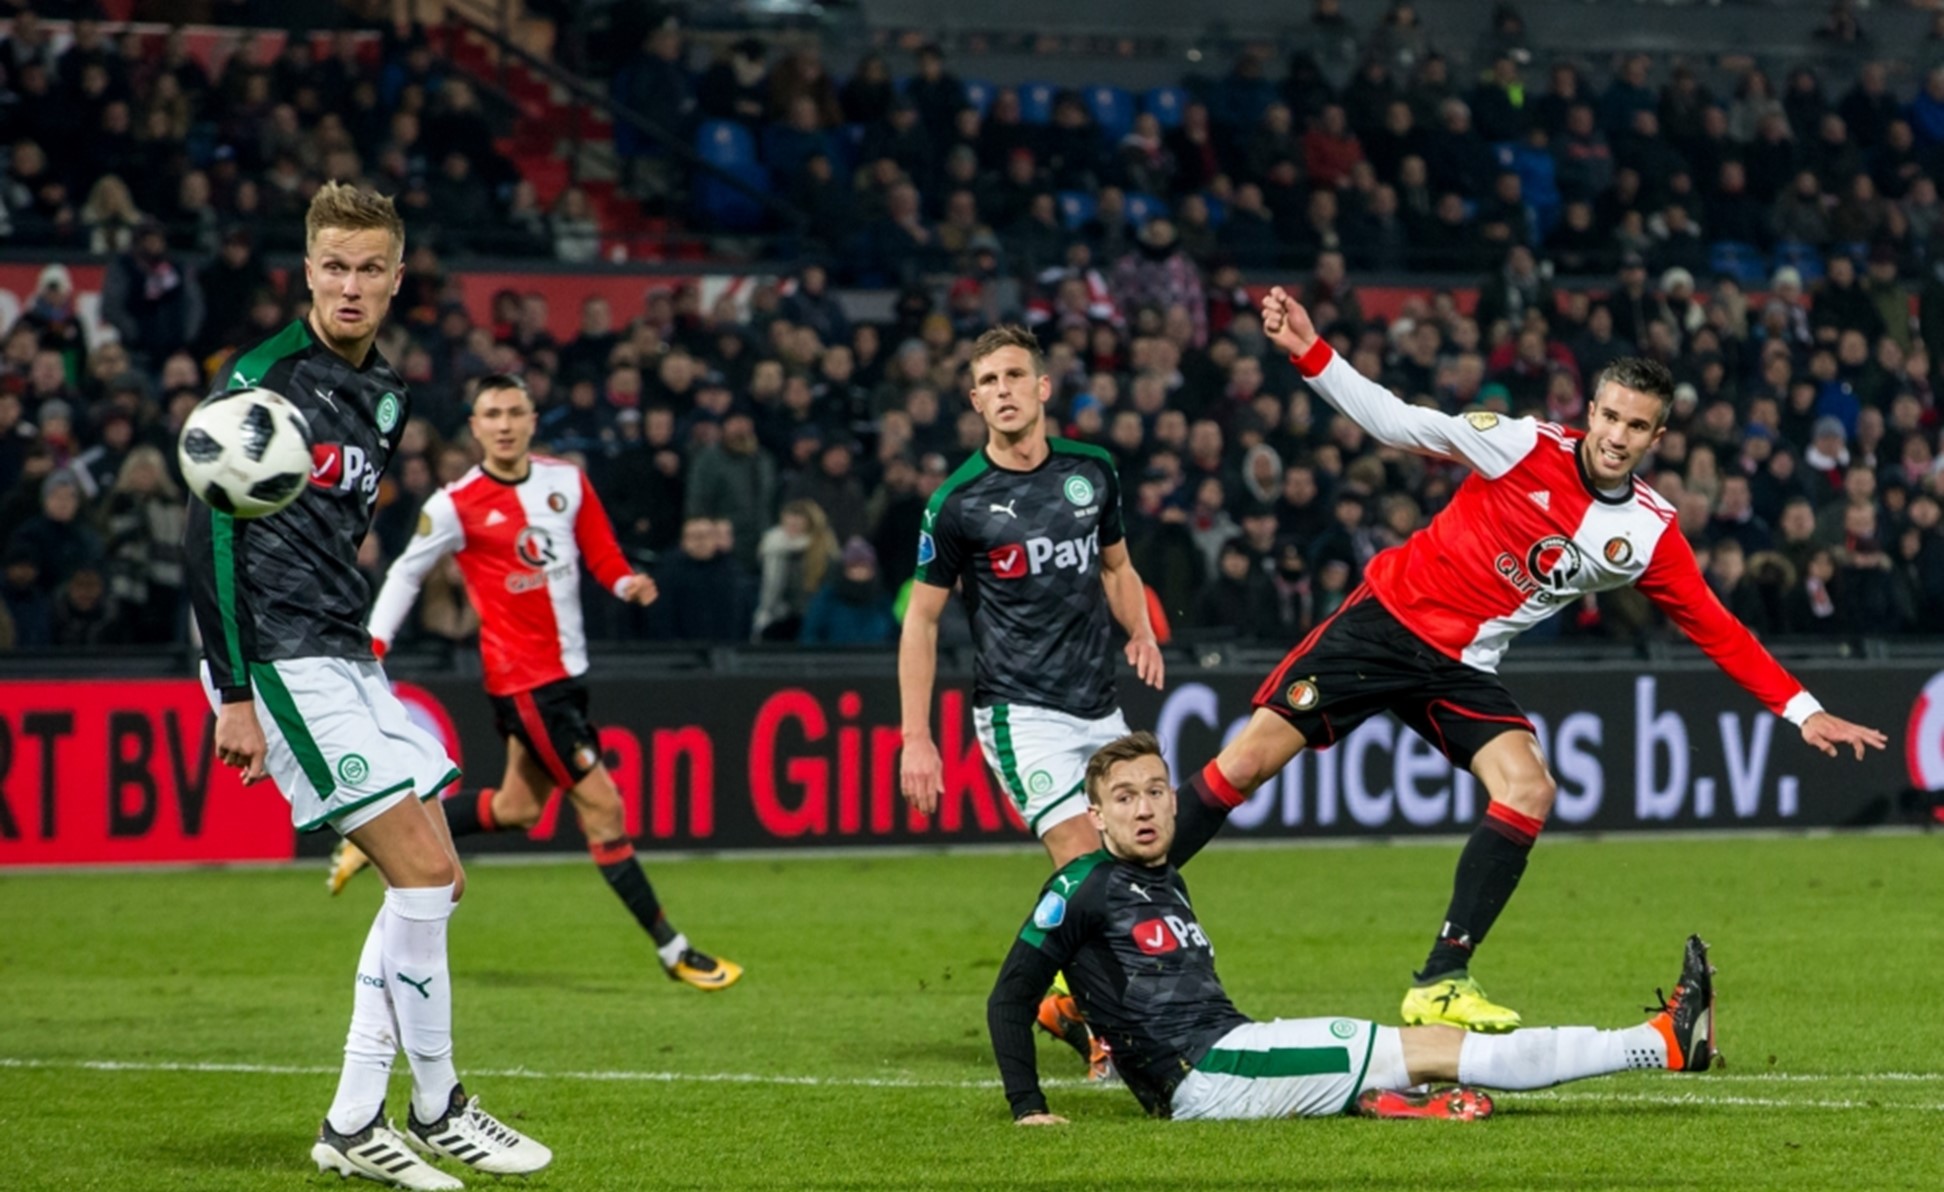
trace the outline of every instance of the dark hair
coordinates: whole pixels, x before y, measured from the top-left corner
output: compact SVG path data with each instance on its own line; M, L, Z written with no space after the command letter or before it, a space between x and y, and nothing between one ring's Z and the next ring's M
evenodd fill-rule
M1030 330L1018 324L1001 324L990 329L979 336L973 345L969 362L975 369L979 361L999 350L1009 347L1023 348L1029 355L1036 377L1045 375L1044 357L1038 340Z
M473 397L475 404L479 396L489 391L506 390L514 390L527 397L531 405L531 393L523 378L510 373L493 373L480 378L474 391Z
M1103 747L1092 755L1087 765L1084 782L1087 798L1090 804L1098 806L1102 800L1106 778L1110 770L1118 764L1149 756L1162 757L1162 748L1157 738L1152 732L1140 731L1122 737Z
M490 389L519 389L523 394L527 389L527 378L517 377L511 373L486 373L473 393L485 393Z
M1672 374L1666 366L1654 360L1642 357L1622 357L1605 366L1595 377L1591 393L1596 396L1601 388L1608 383L1654 397L1661 402L1661 413L1657 426L1665 423L1673 399L1674 381Z

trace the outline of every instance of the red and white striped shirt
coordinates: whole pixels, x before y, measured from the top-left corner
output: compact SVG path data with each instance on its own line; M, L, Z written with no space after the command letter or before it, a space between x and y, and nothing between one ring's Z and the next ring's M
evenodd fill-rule
M1318 393L1380 441L1392 446L1466 463L1473 470L1445 509L1401 545L1376 555L1364 579L1383 606L1432 647L1465 664L1491 673L1515 636L1588 594L1633 584L1667 614L1713 661L1768 708L1798 725L1822 707L1720 602L1705 582L1670 504L1638 477L1621 493L1601 493L1584 470L1578 447L1585 434L1545 422L1478 411L1459 417L1408 404L1361 375L1322 341L1294 362Z
M509 696L585 672L588 662L579 595L581 557L604 587L619 596L621 584L632 575L599 499L579 467L559 460L534 454L525 480L505 482L477 467L427 500L411 545L391 567L374 604L369 627L375 640L389 644L414 602L425 575L448 553L456 557L481 620L481 648L488 693Z

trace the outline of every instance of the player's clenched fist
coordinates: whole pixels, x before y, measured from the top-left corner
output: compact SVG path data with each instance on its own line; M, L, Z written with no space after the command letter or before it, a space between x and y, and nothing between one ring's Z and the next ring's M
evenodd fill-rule
M1280 348L1292 356L1301 356L1314 346L1318 336L1307 310L1280 286L1275 286L1265 295L1261 304L1262 321L1265 335Z

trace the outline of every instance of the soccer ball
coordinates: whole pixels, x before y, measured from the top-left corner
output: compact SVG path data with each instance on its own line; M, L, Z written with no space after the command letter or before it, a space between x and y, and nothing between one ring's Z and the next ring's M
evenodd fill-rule
M264 517L284 509L300 495L310 475L312 460L310 430L300 410L285 397L263 388L246 388L217 394L202 401L186 419L178 446L180 468L192 493L215 510L242 519Z

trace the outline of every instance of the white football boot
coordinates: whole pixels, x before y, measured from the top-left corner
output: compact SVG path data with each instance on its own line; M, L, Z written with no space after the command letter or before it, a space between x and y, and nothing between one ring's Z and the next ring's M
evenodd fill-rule
M321 1171L334 1171L342 1178L354 1176L393 1187L429 1192L450 1192L464 1188L462 1181L430 1165L413 1152L406 1140L385 1120L382 1108L371 1123L354 1134L344 1135L335 1130L326 1118L311 1151L311 1157Z
M422 1151L462 1162L480 1171L498 1175L524 1175L542 1170L553 1160L551 1149L502 1123L479 1107L477 1096L468 1100L462 1085L454 1085L445 1114L433 1123L420 1123L414 1109L408 1111L408 1140Z

